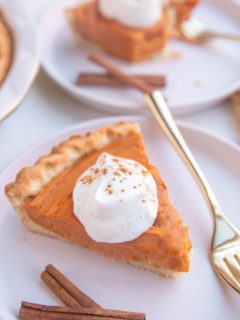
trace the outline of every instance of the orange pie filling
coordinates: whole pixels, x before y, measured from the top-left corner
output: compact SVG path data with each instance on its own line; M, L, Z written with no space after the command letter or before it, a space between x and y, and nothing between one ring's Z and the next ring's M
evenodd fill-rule
M187 228L184 227L182 221L177 212L172 206L169 200L166 187L157 170L150 164L144 148L143 142L140 134L133 133L109 144L102 148L84 156L74 164L63 171L46 184L34 198L26 201L23 206L29 217L33 221L44 228L52 231L60 237L64 239L68 240L117 260L124 261L141 266L150 264L152 268L182 272L188 272L190 263L189 258L189 253L191 249L191 242L188 236ZM95 242L86 232L83 226L76 217L73 212L73 206L72 193L76 182L80 175L95 163L100 154L104 152L116 156L134 160L145 166L152 174L157 185L159 206L157 217L153 226L136 239L131 241L113 244L99 242Z

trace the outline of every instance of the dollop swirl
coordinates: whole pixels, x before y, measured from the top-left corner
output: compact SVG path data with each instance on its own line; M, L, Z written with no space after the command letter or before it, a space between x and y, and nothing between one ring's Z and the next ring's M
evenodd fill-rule
M94 240L98 242L119 243L134 240L147 230L153 225L157 215L158 207L157 189L155 180L149 171L142 165L135 161L110 155L106 153L102 153L97 160L96 163L87 170L81 175L76 183L73 193L74 213L84 227L89 236Z
M163 5L162 0L99 0L98 5L100 13L106 18L115 20L124 25L128 27L135 28L146 28L150 27L156 23L161 18Z

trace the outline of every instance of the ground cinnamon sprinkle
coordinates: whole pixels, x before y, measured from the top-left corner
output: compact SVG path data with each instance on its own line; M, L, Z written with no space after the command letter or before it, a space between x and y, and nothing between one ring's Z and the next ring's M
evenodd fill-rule
M107 173L107 169L105 168L104 167L102 173L103 171L103 175L106 175Z
M97 168L95 168L93 172L93 173L97 175L98 173L99 175L99 169Z
M110 184L108 184L106 188L106 192L109 194L112 194L113 192L112 185Z
M148 175L148 171L146 170L142 170L141 172L144 176Z
M126 168L122 167L119 169L119 170L124 173L126 173L124 174L128 173L128 170Z
M93 181L94 180L92 175L86 175L88 176L84 176L80 181L84 184L91 184Z

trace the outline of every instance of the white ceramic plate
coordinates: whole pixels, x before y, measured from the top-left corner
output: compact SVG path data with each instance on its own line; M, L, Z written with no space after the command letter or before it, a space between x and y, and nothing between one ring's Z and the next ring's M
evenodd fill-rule
M141 118L131 118L125 119L140 120L146 146L152 161L159 169L168 186L171 199L190 229L190 235L193 242L193 251L191 257L191 272L174 280L161 280L158 275L97 255L85 249L53 239L31 233L20 224L18 217L4 195L0 195L1 210L0 225L0 318L5 320L16 319L21 300L26 300L38 303L55 305L59 303L41 282L39 276L42 271L48 263L52 263L60 269L82 289L104 307L127 310L133 310L146 312L148 320L170 319L199 320L215 319L222 320L228 319L235 320L239 319L240 310L239 295L216 276L209 262L208 251L213 227L210 214L199 190L191 176L174 150L153 121ZM240 149L233 144L182 124L180 128L190 147L205 172L229 218L240 228L240 222L239 213ZM48 152L52 146L71 135L85 132L110 123L114 123L120 119L116 117L95 120L77 125L61 132L30 150L19 158L5 170L0 179L0 188L14 179L15 174L24 166L31 165L39 156Z
M182 59L167 59L155 58L143 63L131 64L111 57L107 57L114 63L129 73L140 73L167 74L168 84L164 93L174 114L180 114L190 112L207 107L227 97L240 87L240 44L224 41L215 41L203 46L195 46L176 41L171 41L167 48L168 52L178 51L182 54ZM84 42L78 43L69 27L64 14L64 8L70 6L69 0L54 10L44 19L43 30L43 37L44 51L42 64L47 73L64 89L79 100L88 103L96 108L127 113L137 111L143 107L144 103L141 94L132 89L84 87L77 87L74 83L77 74L81 71L101 71L100 68L87 60L87 53L98 50L96 46ZM225 1L221 0L203 0L196 11L196 16L209 26L216 29L240 34L240 7L232 0ZM76 1L71 1L76 4Z
M0 8L3 12L12 30L14 38L14 55L12 64L9 72L0 90L0 121L3 119L17 108L28 91L37 73L40 59L40 44L38 31L31 18L24 4L21 0L0 0Z

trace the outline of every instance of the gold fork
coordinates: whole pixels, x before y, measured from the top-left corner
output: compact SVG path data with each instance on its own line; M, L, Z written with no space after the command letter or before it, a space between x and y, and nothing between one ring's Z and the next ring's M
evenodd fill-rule
M207 180L185 142L173 119L168 107L163 97L159 91L154 91L149 94L144 94L149 107L158 123L164 132L192 172L205 196L214 219L214 228L213 232L210 256L212 264L217 274L236 290L236 291L240 293L240 231L226 218Z
M172 117L167 104L159 90L154 90L144 82L134 77L128 75L123 72L102 58L97 55L93 54L89 56L90 60L105 68L109 72L127 84L134 87L143 92L147 103L155 119L166 135L190 169L200 186L206 198L214 219L214 228L210 255L212 264L217 274L238 292L240 293L240 232L225 216L207 180L186 144Z
M240 41L240 35L234 34L229 34L221 32L216 32L212 30L207 29L207 28L203 23L198 20L194 18L192 18L182 23L180 33L185 39L195 43L200 43L198 44L204 43L210 40L217 39L223 39L227 40Z

